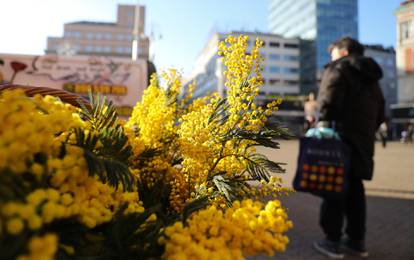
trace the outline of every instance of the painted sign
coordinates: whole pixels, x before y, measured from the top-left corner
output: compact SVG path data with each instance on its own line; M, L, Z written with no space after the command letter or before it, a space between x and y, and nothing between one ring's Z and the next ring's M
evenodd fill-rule
M0 84L9 82L14 84L47 87L65 90L71 92L84 96L90 91L94 93L102 93L118 107L121 115L127 115L135 104L140 100L143 92L147 85L147 64L145 60L139 60L134 62L127 58L109 57L85 56L75 56L69 57L53 55L36 56L32 55L24 55L0 54Z

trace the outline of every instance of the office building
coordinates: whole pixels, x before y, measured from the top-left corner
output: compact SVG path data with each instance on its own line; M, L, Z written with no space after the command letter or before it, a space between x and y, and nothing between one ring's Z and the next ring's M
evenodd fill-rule
M197 88L194 94L195 97L203 96L211 92L217 91L223 96L225 95L224 78L223 72L224 68L217 54L217 41L223 41L229 35L237 36L241 34L249 36L249 46L247 51L250 52L257 36L265 43L260 51L264 58L264 70L262 73L264 80L264 84L261 88L257 102L265 102L269 99L273 99L281 95L295 95L299 93L299 38L286 38L278 35L270 34L247 32L232 32L230 33L214 33L202 51L198 58L190 81L195 79L197 82Z
M312 90L316 90L316 80L320 77L323 66L331 60L327 49L331 43L342 37L347 36L358 39L358 0L297 0L293 1L281 0L270 0L269 15L268 19L270 32L276 34L286 37L299 37L304 40L301 45L302 54L301 61L301 92L306 93Z
M108 56L131 57L132 49L132 42L134 38L134 25L136 18L136 10L139 10L137 27L138 31L138 49L137 58L148 60L149 52L149 38L144 34L145 22L145 7L140 5L138 9L135 5L118 5L116 22L82 21L72 22L64 24L64 33L63 37L48 37L46 53L56 53L66 55L97 55Z
M394 48L385 48L380 45L365 45L365 56L373 58L380 66L383 72L383 77L380 81L380 85L384 95L386 103L385 106L386 116L389 117L390 115L390 107L398 102L398 82L396 64L396 54Z

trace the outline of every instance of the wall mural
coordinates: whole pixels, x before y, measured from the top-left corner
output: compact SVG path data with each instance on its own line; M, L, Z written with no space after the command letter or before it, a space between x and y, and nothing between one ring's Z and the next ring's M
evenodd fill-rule
M128 59L90 56L83 56L69 57L53 55L36 56L28 55L13 55L9 54L5 55L0 54L0 84L9 83L24 85L41 86L61 89L81 95L86 96L89 91L104 94L125 112L139 100L147 83L146 67L147 65L145 61L139 62L132 62Z

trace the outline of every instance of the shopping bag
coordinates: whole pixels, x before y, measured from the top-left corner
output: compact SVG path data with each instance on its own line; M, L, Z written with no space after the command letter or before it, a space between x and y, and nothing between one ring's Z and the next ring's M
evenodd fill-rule
M320 138L312 136L313 137L302 137L300 140L300 146L296 174L293 182L293 186L295 190L303 192L308 192L321 197L331 199L339 199L343 197L346 191L348 182L350 154L348 146L338 138Z

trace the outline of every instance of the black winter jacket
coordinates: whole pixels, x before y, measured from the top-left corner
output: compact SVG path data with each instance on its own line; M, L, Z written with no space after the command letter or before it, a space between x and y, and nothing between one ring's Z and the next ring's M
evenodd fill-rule
M364 179L371 180L373 176L373 162L375 135L376 131L385 118L384 113L384 98L378 82L382 77L382 71L378 64L372 59L367 57L350 55L332 62L327 65L323 75L319 92L318 99L320 107L320 121L335 122L338 130L342 138L351 148L351 173L354 177Z

